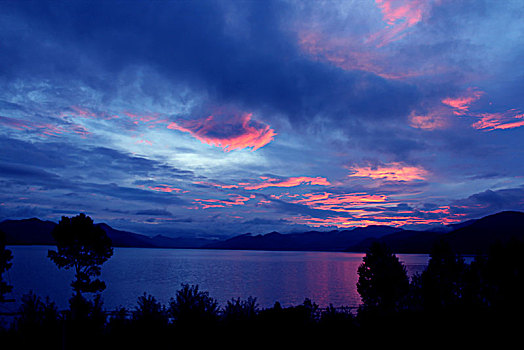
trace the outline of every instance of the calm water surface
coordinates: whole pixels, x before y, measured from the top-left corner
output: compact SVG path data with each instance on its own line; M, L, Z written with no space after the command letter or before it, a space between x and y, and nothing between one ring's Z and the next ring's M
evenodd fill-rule
M278 300L283 306L299 305L308 297L324 308L331 303L335 306L359 306L360 298L356 290L357 270L364 254L331 252L285 252L163 249L131 248L115 248L113 257L103 265L101 279L107 283L107 289L102 293L106 309L113 309L118 306L135 307L138 296L145 292L154 296L165 305L183 283L198 284L201 290L205 290L222 305L232 298L256 297L260 307L270 307ZM43 297L48 296L61 308L66 308L68 299L72 293L69 285L74 275L72 271L60 270L47 258L47 251L55 247L35 246L11 246L14 257L8 276L14 288L12 295L17 300L30 290ZM398 255L410 274L423 271L429 259L428 255L410 255Z

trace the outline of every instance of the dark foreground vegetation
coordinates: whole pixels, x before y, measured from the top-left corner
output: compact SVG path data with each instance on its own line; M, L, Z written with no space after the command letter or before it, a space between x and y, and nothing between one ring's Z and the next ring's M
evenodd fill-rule
M176 348L189 341L194 346L223 344L229 346L278 345L285 341L292 344L321 345L332 344L353 345L372 345L387 342L404 346L435 344L452 345L460 341L467 345L482 344L488 340L507 341L518 338L524 324L524 242L517 240L493 245L488 254L478 255L467 265L463 258L453 252L448 243L440 242L434 245L428 265L424 272L410 279L404 266L386 245L376 242L371 245L358 270L357 289L362 299L362 305L356 310L331 307L323 309L307 298L302 305L284 308L277 302L273 307L260 309L255 298L234 299L221 306L207 292L199 290L198 286L182 285L167 305L162 305L153 296L145 294L139 297L134 309L104 310L101 294L106 285L96 277L100 276L101 265L112 256L111 242L103 232L95 227L89 217L80 215L72 219L63 217L53 234L57 242L57 251L49 251L49 258L60 268L75 269L75 280L71 282L72 292L68 310L59 311L53 302L30 293L22 298L19 312L11 324L4 324L0 330L1 349L36 348L76 349L83 348ZM9 269L12 256L0 236L0 276ZM12 286L0 279L0 302L4 302Z

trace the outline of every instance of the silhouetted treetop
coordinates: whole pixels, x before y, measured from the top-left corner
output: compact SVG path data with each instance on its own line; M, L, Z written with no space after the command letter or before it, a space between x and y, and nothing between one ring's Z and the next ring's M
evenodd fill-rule
M466 272L466 265L463 258L453 252L451 246L445 241L437 241L432 248L428 265L417 281L416 285L417 293L421 293L424 303L425 309L441 309L458 305L461 301L464 290L464 276Z
M358 271L359 278L357 284L357 290L361 296L363 304L363 308L367 310L390 311L397 311L401 303L409 290L409 279L405 268L396 255L390 252L384 244L376 242L373 243L363 259L363 263L359 266Z
M54 229L52 233L57 245L57 251L48 250L48 256L59 268L70 269L74 269L76 280L71 284L75 292L97 292L105 289L105 283L98 279L91 280L92 277L99 276L101 272L101 265L111 257L113 253L112 242L103 229L93 224L93 220L88 216L82 213L72 218L63 217Z

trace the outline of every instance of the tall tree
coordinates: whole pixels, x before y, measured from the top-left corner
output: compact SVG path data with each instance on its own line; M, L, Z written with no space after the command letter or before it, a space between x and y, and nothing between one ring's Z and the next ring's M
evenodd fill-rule
M513 237L508 243L497 243L492 245L484 266L483 276L487 286L484 296L492 307L498 311L522 313L524 310L524 301L522 297L524 293L524 261L523 257L524 251L524 242Z
M430 259L427 267L414 284L415 290L421 299L423 308L427 311L432 310L434 311L455 308L462 303L462 299L464 291L466 265L463 258L453 252L450 245L444 241L438 241L433 246L430 255Z
M70 269L74 269L75 273L75 279L71 285L76 294L100 292L106 288L105 283L97 278L93 279L101 274L101 265L113 255L112 243L110 239L102 228L93 224L93 220L88 216L82 213L74 217L70 218L64 216L53 230L52 234L57 244L57 251L49 250L47 255L59 268Z
M403 301L409 291L409 279L404 265L401 263L396 255L390 252L388 248L383 244L376 242L371 245L358 269L359 278L357 284L357 290L361 296L363 304L363 310L369 311L390 312L399 311Z
M11 268L12 264L9 262L13 259L12 252L8 249L6 249L6 236L4 232L0 230L0 302L6 301L4 295L11 291L13 287L6 282L3 278L3 273Z

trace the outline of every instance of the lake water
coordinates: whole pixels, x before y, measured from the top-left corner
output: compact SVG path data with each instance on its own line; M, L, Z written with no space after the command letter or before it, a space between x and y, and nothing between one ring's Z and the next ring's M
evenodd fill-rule
M335 306L359 306L360 297L356 290L357 269L365 254L330 252L286 252L164 249L130 248L115 248L113 257L102 266L102 280L106 282L107 288L103 293L104 304L108 311L118 306L135 307L138 297L145 292L154 296L166 305L183 283L198 284L201 290L205 290L222 305L232 298L256 297L260 307L271 307L277 300L284 306L299 305L308 297L323 308L331 303ZM67 301L72 294L70 284L74 275L73 271L59 270L47 257L47 251L55 247L37 246L10 246L14 256L13 266L6 275L14 289L10 296L19 301L21 296L31 290L41 297L49 296L62 309L68 306ZM423 271L429 259L428 255L397 255L406 266L409 274Z

